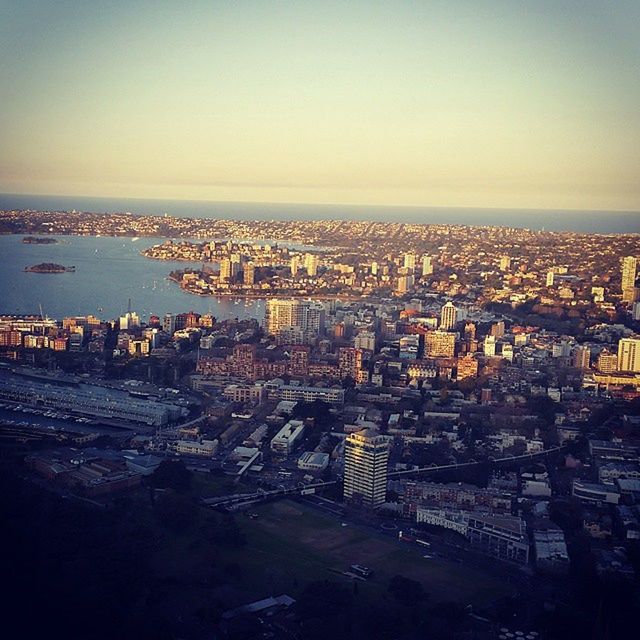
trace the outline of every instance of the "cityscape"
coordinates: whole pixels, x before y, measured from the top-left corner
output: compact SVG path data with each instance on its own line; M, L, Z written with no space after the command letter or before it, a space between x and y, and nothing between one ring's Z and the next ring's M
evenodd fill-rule
M293 614L309 571L321 574L314 600L331 598L322 585L326 579L346 598L361 591L374 600L379 583L391 579L401 611L409 597L417 607L431 589L449 591L458 631L484 637L514 633L553 638L569 609L600 625L574 590L581 580L626 589L635 584L640 516L640 289L637 285L639 234L605 236L493 228L346 222L257 224L210 220L184 222L187 236L223 238L207 241L164 240L140 252L146 260L188 261L198 266L166 273L174 285L199 295L266 298L262 318L221 318L188 310L141 318L130 299L120 317L9 315L0 316L0 408L4 448L26 482L86 508L158 510L159 524L185 536L204 517L221 557L249 558L265 571L262 545L294 545L315 556L313 570L297 561L265 580L202 569L216 599L203 617L187 607L184 625L196 637L208 627L228 638L255 621L278 637L299 637L305 626L305 615ZM46 246L89 231L72 221L97 216L60 212L0 211L2 229ZM155 223L126 214L114 229L111 215L92 223L94 233L138 234ZM173 236L175 220L161 218ZM326 529L328 540L322 544L314 536ZM278 528L275 542L261 538ZM295 238L298 248L275 238Z
M635 3L423 2L140 3L10 2L1 5L0 226L0 468L6 587L2 627L7 638L202 640L620 640L635 636L640 620L640 224L639 9Z

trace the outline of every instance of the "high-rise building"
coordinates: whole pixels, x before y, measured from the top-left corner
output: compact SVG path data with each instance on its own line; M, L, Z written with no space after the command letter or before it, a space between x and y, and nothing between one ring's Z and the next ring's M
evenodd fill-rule
M636 337L637 338L623 338L619 341L618 350L618 370L622 372L633 373L640 373L640 338Z
M253 262L249 262L244 266L243 275L243 281L245 285L252 286L255 282L255 266Z
M298 255L293 255L290 260L290 269L291 275L292 277L296 277L299 269L300 259Z
M354 340L354 344L355 348L375 352L376 342L376 334L372 331L360 331L356 336Z
M338 362L340 377L343 378L349 376L355 380L358 379L362 366L362 350L351 347L344 347L339 349L338 356Z
M500 269L501 271L506 272L510 270L511 266L511 259L508 255L503 255L500 260Z
M345 447L344 492L344 499L375 508L381 505L385 502L387 483L388 459L389 453L386 439L370 428L358 432L352 433L346 438Z
M167 313L164 317L162 325L163 331L164 331L172 336L176 329L175 322L175 317L172 313Z
M306 376L308 373L309 364L310 348L306 346L294 346L290 353L289 368L291 374L294 375Z
M377 275L379 266L377 262L375 261L373 261L371 265L371 271L372 275Z
M555 277L555 273L552 269L547 272L546 281L546 286L551 288L554 284Z
M492 357L496 355L496 340L495 336L489 335L485 337L483 349L484 351L484 355L488 357Z
M317 302L294 299L273 299L267 300L264 325L267 333L275 336L280 343L301 344L315 340L324 328L324 308L322 304Z
M621 288L623 293L627 290L631 289L635 287L635 283L637 271L637 258L633 256L627 256L623 258L622 265L622 269Z
M232 275L232 264L230 258L225 258L220 261L220 280L226 282L230 282Z
M447 331L454 328L456 324L457 320L457 309L450 300L443 306L441 310L440 329Z
M422 257L422 277L427 276L433 274L433 267L432 260L431 256L426 255Z
M476 325L472 322L466 322L464 329L464 336L467 341L475 340L476 335Z
M600 353L597 360L597 369L601 372L606 374L615 372L617 370L618 362L618 357L616 353L612 353L605 348Z
M590 365L590 357L591 353L589 347L583 345L576 347L573 353L573 367L580 369L588 369Z
M416 261L416 257L414 253L409 252L404 254L404 260L403 262L404 268L412 271L415 269Z
M140 320L137 313L128 311L125 315L121 316L119 320L120 330L126 331L126 330L140 326Z
M398 277L396 292L402 294L407 292L413 287L414 283L414 276L411 274L405 274Z
M478 371L478 361L472 356L469 354L464 357L457 360L457 380L461 380L469 378L473 378L477 377Z
M425 334L425 355L428 357L453 357L455 353L455 333L437 330L435 331L430 331Z
M305 265L307 272L308 277L315 277L317 274L318 262L318 258L316 254L307 253L305 257Z
M503 337L505 333L505 325L504 321L498 321L492 325L490 331L490 335L495 336L493 337L499 338Z

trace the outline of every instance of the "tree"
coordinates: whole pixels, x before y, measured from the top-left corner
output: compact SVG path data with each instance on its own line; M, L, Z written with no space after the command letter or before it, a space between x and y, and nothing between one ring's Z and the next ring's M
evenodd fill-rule
M387 590L401 603L407 606L413 606L425 600L427 596L421 583L401 575L396 575L391 579Z
M176 531L184 531L192 525L195 519L196 513L196 505L187 497L178 493L171 489L166 489L156 502L156 513L161 523L169 529Z
M172 489L178 492L184 492L188 491L191 485L191 480L192 474L186 467L182 461L173 461L167 460L162 462L149 478L150 483L154 487L162 489Z

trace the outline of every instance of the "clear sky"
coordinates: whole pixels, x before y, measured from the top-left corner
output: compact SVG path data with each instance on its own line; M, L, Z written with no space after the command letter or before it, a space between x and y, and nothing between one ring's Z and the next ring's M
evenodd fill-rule
M395 2L358 1L224 2L121 2L0 0L0 192L282 202L302 202L640 210L640 2L582 0Z

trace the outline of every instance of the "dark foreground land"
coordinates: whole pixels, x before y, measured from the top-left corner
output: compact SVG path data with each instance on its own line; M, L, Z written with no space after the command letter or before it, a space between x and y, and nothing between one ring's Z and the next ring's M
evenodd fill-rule
M48 492L12 471L2 470L1 512L5 531L5 629L15 629L21 637L74 638L310 638L489 638L501 619L529 620L549 638L562 637L564 629L572 627L579 637L619 637L634 609L623 592L615 592L615 598L599 603L611 611L594 611L593 619L569 608L548 613L532 605L527 594L518 594L503 574L442 558L430 559L391 536L380 534L298 502L287 501L256 506L249 514L226 515L198 507L198 497L228 490L226 478L201 476L164 482L174 488L147 486L102 508ZM248 602L288 593L297 603L272 619L224 618L223 613ZM353 562L374 568L376 574L367 582L342 575ZM608 619L608 630L593 627Z

